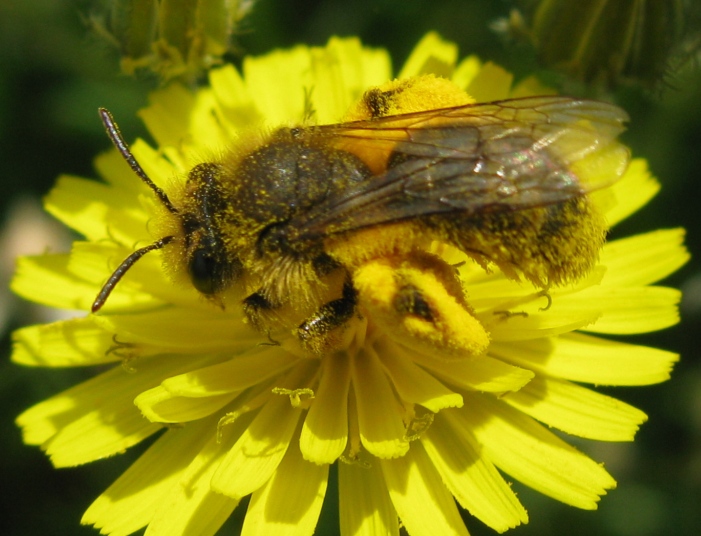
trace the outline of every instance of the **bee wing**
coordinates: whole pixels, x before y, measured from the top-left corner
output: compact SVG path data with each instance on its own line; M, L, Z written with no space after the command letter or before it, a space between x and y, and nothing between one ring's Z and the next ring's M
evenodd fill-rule
M554 96L515 99L386 117L374 120L316 127L317 136L334 138L334 145L359 155L366 162L385 159L387 170L320 204L298 225L302 236L317 236L427 215L453 212L512 211L557 203L610 185L621 177L627 166L629 155L628 149L616 140L629 117L623 110L607 103Z

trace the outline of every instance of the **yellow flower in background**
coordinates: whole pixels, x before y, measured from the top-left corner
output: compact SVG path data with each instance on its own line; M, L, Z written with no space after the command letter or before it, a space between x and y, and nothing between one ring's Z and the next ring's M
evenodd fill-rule
M419 322L399 326L383 315L385 300L393 299L391 274L400 271L446 308L452 295L437 270L377 264L359 274L355 284L377 300L364 306L362 318L354 317L333 352L304 352L277 333L263 334L246 321L239 307L222 307L202 299L191 284L178 285L178 259L168 261L168 251L150 253L129 269L99 314L16 331L13 360L23 365L55 367L118 364L86 382L34 406L17 418L27 443L43 447L56 467L74 466L116 454L154 434L161 433L145 453L89 507L82 520L108 534L129 534L148 525L146 535L214 534L242 500L250 494L242 534L313 534L327 490L330 466L337 465L341 534L398 534L400 523L411 535L467 533L456 503L499 533L529 520L503 473L563 503L590 510L615 482L602 466L578 451L547 428L598 441L630 441L646 415L633 407L578 384L645 385L666 380L677 355L657 349L607 340L598 334L635 334L662 329L677 323L678 290L651 285L678 269L687 260L682 229L657 231L605 244L596 266L583 277L545 291L495 267L490 272L464 254L444 244L428 243L426 252L454 266L472 312L463 333L457 320L447 347L474 344L484 351L443 356L405 336L424 329ZM139 140L130 148L146 172L167 193L180 191L189 170L238 138L281 125L339 123L369 87L382 85L393 77L386 52L363 48L356 39L332 39L325 48L300 47L245 60L242 75L229 66L210 72L211 87L192 93L177 85L159 91L141 115L159 146L158 151ZM168 219L152 217L162 207L114 150L97 158L96 166L105 183L64 176L46 200L47 210L85 237L69 254L22 258L12 288L25 298L54 307L89 311L97 290L121 260L162 234ZM400 79L431 73L450 79L478 102L553 93L529 78L514 86L509 73L471 57L457 63L457 49L431 33L419 44L399 74ZM634 159L618 183L592 196L611 226L641 208L659 189L642 160Z

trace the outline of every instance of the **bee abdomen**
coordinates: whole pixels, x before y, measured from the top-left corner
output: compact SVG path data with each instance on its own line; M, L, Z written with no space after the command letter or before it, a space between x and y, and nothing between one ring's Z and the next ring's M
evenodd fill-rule
M568 283L586 275L594 265L604 241L606 230L604 219L588 197L579 196L559 203L521 210L484 213L477 216L436 215L428 218L428 224L448 241L484 265L494 263L509 277L516 279L522 276L540 287Z

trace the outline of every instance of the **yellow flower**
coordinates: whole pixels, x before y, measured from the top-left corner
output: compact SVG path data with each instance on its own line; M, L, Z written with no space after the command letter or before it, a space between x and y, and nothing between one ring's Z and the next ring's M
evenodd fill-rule
M28 444L42 446L56 467L75 466L119 453L154 434L160 434L146 452L89 507L82 520L111 535L129 534L148 525L147 535L213 534L244 498L250 495L242 534L313 534L327 490L330 468L337 467L341 534L397 534L401 523L411 535L467 534L456 503L499 533L529 520L504 474L564 503L590 510L615 482L606 470L547 428L598 441L631 441L645 413L579 384L644 385L666 380L677 355L665 351L601 338L600 334L634 334L662 329L677 323L678 290L652 285L686 262L682 229L656 231L606 244L593 271L570 285L543 290L494 270L488 272L455 249L433 243L432 252L455 266L481 330L489 334L484 355L440 357L425 348L402 343L391 322L368 315L352 320L342 349L319 356L292 351L245 323L239 307L220 308L201 298L191 285L174 285L163 269L160 251L147 254L127 272L100 313L16 331L13 361L24 365L53 367L119 364L88 381L32 407L17 418ZM391 79L390 61L385 51L365 49L356 39L332 39L325 48L298 47L243 61L243 76L230 66L210 72L211 87L192 93L177 85L156 92L141 115L159 145L158 151L138 140L131 149L149 176L167 192L176 190L194 164L220 152L238 133L304 122L311 114L319 124L339 122L367 88ZM64 176L46 200L47 210L85 237L68 255L46 255L21 259L13 287L21 296L49 306L89 311L97 290L120 261L158 234L154 195L133 173L114 150L95 161L104 183ZM458 64L455 46L430 33L417 47L398 76L404 78L430 72L451 79L479 101L552 92L529 78L513 86L511 74L471 56ZM659 189L643 161L635 159L619 183L592 196L604 209L611 225L641 208ZM382 294L384 286L365 280Z

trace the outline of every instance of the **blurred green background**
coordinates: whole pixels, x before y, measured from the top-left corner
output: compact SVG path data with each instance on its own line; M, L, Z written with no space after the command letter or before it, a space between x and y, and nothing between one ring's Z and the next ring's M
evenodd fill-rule
M38 448L24 446L13 420L23 409L82 380L90 372L25 369L8 363L11 329L50 318L52 314L27 305L4 292L17 251L42 252L49 240L68 249L70 236L41 216L37 203L61 172L93 177L92 158L110 145L95 112L100 105L112 110L128 140L148 135L133 113L146 103L148 84L117 74L117 58L107 45L89 34L85 20L92 2L43 0L24 1L0 0L0 160L2 164L0 209L3 221L0 249L2 356L0 382L0 463L4 493L0 515L0 535L92 535L98 531L78 525L83 511L129 464L142 448L123 456L74 469L54 470ZM633 338L635 342L677 351L683 356L670 382L650 387L609 389L605 391L642 409L650 416L633 445L570 441L605 465L618 481L618 488L603 498L598 512L578 511L514 484L532 519L529 524L509 532L516 535L589 534L617 536L694 535L701 533L701 223L701 67L693 58L680 71L667 75L665 84L650 91L630 84L616 90L614 99L629 111L632 121L624 139L638 156L645 156L664 186L660 195L642 211L615 229L614 238L657 228L685 226L693 261L664 283L684 289L681 325L659 333ZM300 43L323 45L331 35L359 35L366 45L387 48L399 68L416 42L430 29L459 44L461 55L475 53L523 76L537 68L534 53L528 46L505 42L490 29L491 22L508 15L512 4L505 0L367 0L352 3L339 0L260 0L237 39L239 51L254 55ZM337 534L332 496L326 504L318 534ZM494 534L478 521L465 516L472 535ZM221 531L233 535L238 520L234 517ZM570 92L584 90L576 85L567 85Z

